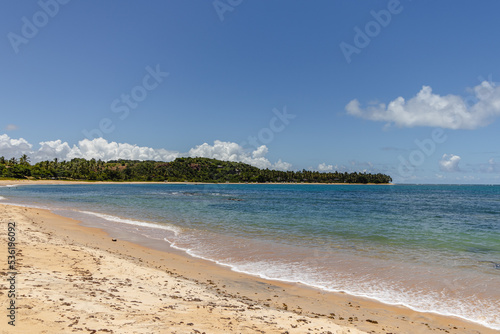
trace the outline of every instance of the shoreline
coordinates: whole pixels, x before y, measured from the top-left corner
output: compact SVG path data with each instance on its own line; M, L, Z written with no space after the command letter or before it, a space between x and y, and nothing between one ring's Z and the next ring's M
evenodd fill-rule
M306 327L311 332L320 333L335 329L377 333L404 333L446 331L453 333L497 333L497 331L460 319L429 313L420 313L401 306L394 306L342 293L326 292L299 284L267 280L254 276L236 272L212 262L193 257L171 248L159 250L127 241L122 238L114 242L108 233L98 228L86 227L72 219L56 215L46 210L12 206L2 204L2 238L6 238L6 219L17 221L24 236L29 236L32 243L20 244L19 249L25 254L31 254L33 261L23 258L23 262L31 262L31 269L38 263L45 264L55 273L67 268L58 253L62 253L74 258L76 249L87 254L100 253L99 258L132 268L126 272L119 272L102 264L96 268L92 266L79 270L95 277L104 271L109 271L113 277L137 282L137 270L146 270L152 275L160 279L173 280L175 285L186 285L210 295L208 304L192 297L191 292L178 290L173 296L170 288L166 287L162 297L152 298L149 308L164 305L166 297L171 303L181 300L189 305L198 307L183 315L188 320L177 323L181 330L198 330L199 310L212 309L209 315L216 311L224 314L219 317L227 320L224 329L219 331L220 319L215 324L209 321L203 325L207 332L246 332L255 332L251 328L281 333L287 330L291 333L303 333ZM39 280L41 276L46 279L50 278L49 268L41 267L26 274L22 265L19 271L19 278L24 281ZM85 317L89 322L106 323L115 330L119 323L104 319L106 312L102 312L97 318L93 318L84 311L67 310L74 316ZM46 307L27 297L26 303L33 303L26 309L35 313L40 306L48 318L53 313L58 313L56 305ZM101 290L97 287L86 287L76 288L74 283L63 299L69 298L70 294L84 295ZM39 288L30 289L31 293L45 293L45 299L53 299L61 292L48 285L42 292ZM92 304L95 309L102 309L104 300L82 300L74 301L74 308L79 309L78 304ZM123 294L112 293L112 297L107 298L117 304L134 307L133 299L122 303ZM76 275L77 270L60 279L68 284L78 278L85 284L87 275ZM48 244L54 247L51 252L40 253L37 249L42 249ZM148 324L152 328L159 322L172 321L170 316ZM212 306L229 301L234 308ZM23 306L19 312L19 323L28 321L22 317ZM270 323L262 319L274 318ZM7 323L1 323L0 328L4 328ZM177 319L182 314L176 314L173 318ZM50 258L55 260L49 265ZM41 323L47 322L40 317ZM257 312L253 317L248 315ZM2 306L6 305L2 299ZM165 310L157 309L161 313Z
M219 183L197 182L169 182L165 181L161 182L153 181L88 181L66 180L28 180L24 179L6 180L0 180L0 186L5 185L60 185L83 184L89 184L93 185L98 184L108 185L113 184L171 184L194 185L226 185L224 184L233 185L388 185L396 185L393 183L381 183L383 184L368 183L364 184L360 183L282 183L278 182L260 183Z

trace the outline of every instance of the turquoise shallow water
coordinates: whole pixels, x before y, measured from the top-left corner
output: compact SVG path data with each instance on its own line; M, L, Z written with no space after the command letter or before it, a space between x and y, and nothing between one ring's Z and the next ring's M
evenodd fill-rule
M229 266L235 270L274 279L304 283L327 291L340 291L376 299L387 303L405 305L417 310L458 316L500 330L500 186L414 185L381 186L335 185L179 185L168 184L134 185L112 185L17 186L0 188L1 202L50 208L98 224L108 224L125 232L165 242L165 248L172 247Z

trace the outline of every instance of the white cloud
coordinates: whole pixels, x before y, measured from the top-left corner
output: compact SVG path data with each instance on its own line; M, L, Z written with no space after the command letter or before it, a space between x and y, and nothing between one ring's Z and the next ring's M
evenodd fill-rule
M194 148L190 149L189 156L194 157L203 157L229 161L237 161L242 155L245 158L250 158L247 154L246 156L244 150L239 144L232 142L224 142L216 140L212 146L206 143L199 145ZM262 151L262 148L256 155L258 156ZM256 158L259 159L259 157Z
M488 163L484 164L484 163L479 165L479 172L484 173L500 173L500 163L496 162L494 158L490 158L488 161Z
M189 150L188 155L192 157L202 157L211 158L228 161L236 161L246 163L257 167L263 169L267 168L283 170L287 170L291 168L291 164L284 162L280 160L273 165L265 156L268 152L268 148L264 145L262 145L253 151L250 152L246 150L239 144L232 142L226 142L215 140L213 145L205 143Z
M38 150L31 153L33 162L48 160L52 160L57 157L60 160L70 160L74 158L99 159L106 161L119 159L142 160L170 161L181 155L177 152L164 150L165 149L156 149L123 143L109 142L102 138L97 138L92 140L84 139L77 144L70 147L68 143L60 140L41 142Z
M496 117L500 116L500 88L491 82L484 81L479 85L470 89L472 95L465 98L455 95L442 96L432 93L431 87L423 86L419 93L407 101L402 97L398 97L387 105L383 103L372 104L365 108L361 108L359 101L355 99L349 102L345 108L348 114L373 121L382 121L402 127L427 126L454 129L475 129L490 124Z
M109 142L102 138L97 138L93 140L85 139L79 142L80 157L87 159L92 159L92 158L104 160L104 161L120 159L139 160L171 161L180 156L180 153L175 151L170 151L163 149L155 149L147 147L142 147L135 145L124 143Z
M264 157L268 152L268 150L267 146L263 145L262 145L256 149L256 150L252 152L252 157L257 159L258 158Z
M354 160L350 160L348 166L342 165L335 165L323 163L320 163L316 169L312 167L308 168L311 170L316 170L320 172L352 172L379 173L380 171L373 163L369 162L362 162ZM383 170L387 170L387 166L384 166Z
M492 158L488 161L488 165L487 172L490 173L496 173L500 172L500 164L496 162L495 162L494 158Z
M18 129L18 126L13 124L8 124L5 128L6 131L13 131Z
M290 170L292 166L293 165L287 162L283 162L280 158L276 163L272 165L271 169L277 170L286 171Z
M31 158L32 162L57 159L62 160L70 160L74 158L99 159L106 161L119 159L140 160L171 161L178 157L184 156L213 158L221 160L243 162L257 167L284 170L289 170L293 165L281 160L273 164L264 156L268 153L268 148L263 145L252 151L248 151L238 144L233 142L225 142L216 140L213 145L205 143L189 150L186 154L175 151L145 147L124 143L109 142L101 137L92 140L86 139L79 141L78 145L71 146L66 142L59 140L40 142L37 150L33 150L33 145L22 138L18 139L12 139L6 134L0 136L0 155L7 158L16 157L26 154Z
M0 156L4 156L5 158L18 157L22 155L31 153L32 145L22 138L18 139L11 139L8 135L4 134L5 135L0 135Z
M444 154L439 162L440 169L443 171L448 172L456 172L460 171L459 164L461 157L456 155L450 154Z
M52 141L40 142L40 147L38 151L34 152L33 160L36 161L52 160L56 158L60 160L70 160L73 158L81 157L81 153L79 149L74 145L72 149L65 141L64 143L60 140Z
M328 165L325 163L321 163L320 165L319 163L317 170L318 168L318 171L322 172L326 172L333 171L334 167L333 165Z

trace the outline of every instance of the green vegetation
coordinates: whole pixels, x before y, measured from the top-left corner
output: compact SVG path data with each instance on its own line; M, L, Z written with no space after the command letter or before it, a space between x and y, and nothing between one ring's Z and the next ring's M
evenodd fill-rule
M392 181L390 176L384 174L352 173L325 173L305 170L299 171L280 171L258 168L244 163L223 161L205 158L178 158L171 162L144 161L130 160L118 160L106 162L99 160L73 159L69 161L44 161L31 165L28 157L24 155L19 160L14 158L7 160L0 156L0 176L4 178L15 178L71 180L102 181L141 181L200 182L223 183L255 182L262 183L268 182L299 183L388 183Z

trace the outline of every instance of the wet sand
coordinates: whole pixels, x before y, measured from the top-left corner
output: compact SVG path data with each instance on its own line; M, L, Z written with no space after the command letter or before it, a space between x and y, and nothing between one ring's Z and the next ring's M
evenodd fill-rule
M237 273L208 261L193 258L172 249L161 251L118 239L99 229L82 226L76 221L53 214L46 210L0 205L0 238L4 246L0 248L0 264L2 275L0 296L1 309L0 332L5 333L249 333L493 333L498 332L458 319L412 311L403 307L392 306L340 293L327 293L300 285L265 280L253 276ZM15 222L16 248L16 327L8 324L8 297L7 234L9 222Z

